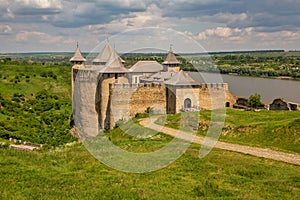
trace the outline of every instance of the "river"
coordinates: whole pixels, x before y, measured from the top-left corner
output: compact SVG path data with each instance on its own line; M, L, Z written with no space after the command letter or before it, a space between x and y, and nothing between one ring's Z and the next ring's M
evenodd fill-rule
M253 77L249 77L229 75L222 75L207 73L190 72L191 77L195 80L199 82L205 82L209 83L224 82L229 84L229 90L235 95L239 97L244 97L248 98L251 95L256 93L260 94L264 103L270 103L276 98L281 97L291 102L300 103L300 81L283 80L277 79L273 79Z

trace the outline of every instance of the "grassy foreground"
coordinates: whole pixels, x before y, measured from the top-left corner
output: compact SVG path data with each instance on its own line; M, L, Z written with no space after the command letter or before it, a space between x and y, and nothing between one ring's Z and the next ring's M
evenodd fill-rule
M141 174L125 173L110 168L102 164L89 153L81 143L76 142L50 150L30 152L20 152L0 148L0 175L2 180L0 184L0 199L297 199L300 194L300 167L294 165L232 152L214 149L209 155L202 159L198 158L200 146L192 144L183 156L168 166L160 170ZM149 129L125 124L120 127L105 133L114 144L127 151L136 152L152 152L166 145L172 138L159 133L155 134ZM133 137L126 134L131 132L152 135L152 137L145 139Z
M292 152L293 153L300 153L300 111L273 111L263 110L260 112L247 111L232 109L227 109L226 111L225 124L219 139L223 141L245 145L270 148L275 150ZM198 131L198 135L205 136L210 125L211 115L211 111L201 111ZM172 128L178 128L180 123L181 115L177 114L175 115L168 115L167 120L163 117L156 122L162 125L162 123Z
M141 174L124 173L108 168L92 157L81 144L76 143L71 146L50 151L42 152L19 152L6 149L0 149L0 174L1 178L0 187L0 199L297 199L300 194L300 167L283 163L231 152L214 150L204 159L198 159L199 146L193 144L182 157L169 166L161 170L149 173Z

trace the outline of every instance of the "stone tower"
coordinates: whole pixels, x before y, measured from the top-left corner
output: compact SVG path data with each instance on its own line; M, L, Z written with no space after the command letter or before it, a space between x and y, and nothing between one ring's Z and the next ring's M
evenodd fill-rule
M114 49L113 49L108 42L101 53L97 56L93 61L94 66L99 69L99 74L97 83L96 96L96 110L98 114L98 118L100 129L110 128L111 127L110 123L112 115L111 116L110 103L111 101L110 96L110 92L109 88L110 84L119 83L128 83L128 80L125 75L129 72L123 65L123 61Z
M190 111L193 109L199 109L199 83L195 82L189 75L189 74L181 70L181 71L177 73L173 76L167 81L165 83L167 90L166 89L167 95L167 113L170 114L180 113L182 111Z

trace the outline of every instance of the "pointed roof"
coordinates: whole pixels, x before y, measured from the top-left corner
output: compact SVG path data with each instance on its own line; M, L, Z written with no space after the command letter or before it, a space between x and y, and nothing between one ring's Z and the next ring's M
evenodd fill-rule
M176 73L176 75L172 76L169 80L165 82L166 85L181 86L190 86L199 85L199 83L198 83L189 76L189 74L181 70L180 72Z
M132 66L129 70L129 71L139 73L153 73L158 72L163 70L163 66L156 61L138 61L137 63Z
M113 50L112 54L109 57L106 63L104 68L103 69L103 73L128 73L129 71L124 66L122 60L116 52L116 51Z
M70 60L70 62L85 62L86 60L82 55L78 46L78 45L77 43L77 47L73 56Z
M108 42L107 42L104 48L103 49L93 61L93 63L107 63L110 57L115 51L110 45Z
M172 50L170 50L165 61L162 63L166 65L171 64L181 64L177 59L175 55Z

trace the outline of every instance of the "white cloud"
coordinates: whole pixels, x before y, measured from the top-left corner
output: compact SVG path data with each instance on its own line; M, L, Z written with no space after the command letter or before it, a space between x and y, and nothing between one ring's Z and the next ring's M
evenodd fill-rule
M0 0L0 4L1 6L6 5L8 5L8 0Z
M48 8L55 9L62 9L62 4L61 0L15 0L16 2L19 6L23 6L27 8L31 8L46 9L50 9Z
M230 39L232 37L240 37L246 35L244 34L249 34L252 32L253 28L241 29L237 28L221 27L216 27L218 28L208 29L199 33L197 37L198 40L207 40L212 38L215 37Z
M146 27L171 27L172 23L164 18L162 16L162 12L160 8L158 8L154 3L147 8L145 12L131 12L127 15L121 16L121 18L117 19L105 24L93 25L89 25L89 30L93 32L94 34L98 34L101 32L108 31L106 32L112 33L121 32L125 30L141 28Z
M24 41L31 40L38 41L38 42L51 44L52 43L58 43L62 41L63 39L63 37L62 36L58 36L47 34L42 32L34 31L20 31L16 36L16 41Z

